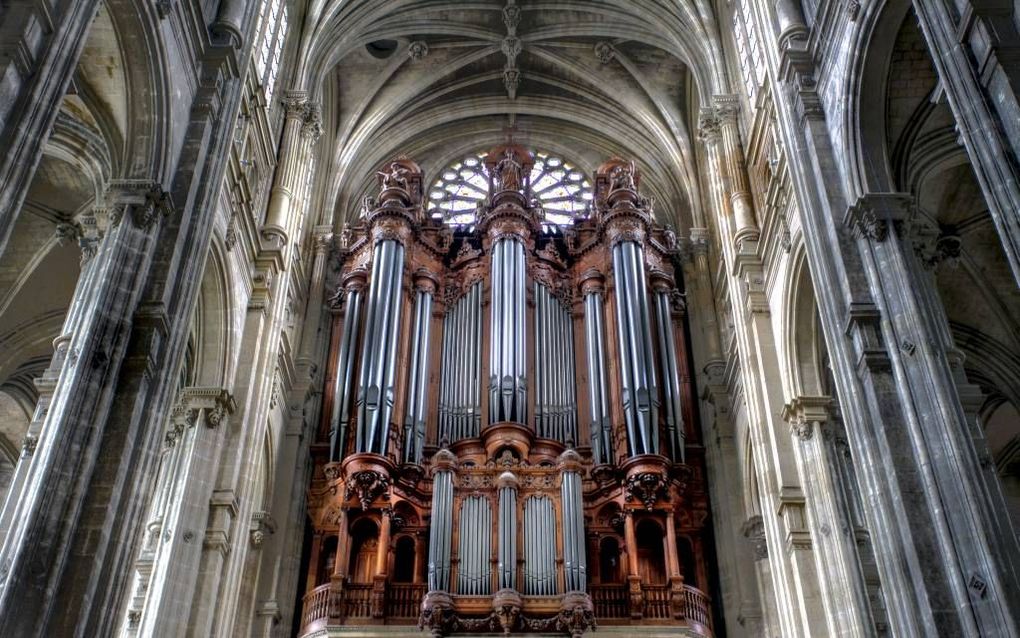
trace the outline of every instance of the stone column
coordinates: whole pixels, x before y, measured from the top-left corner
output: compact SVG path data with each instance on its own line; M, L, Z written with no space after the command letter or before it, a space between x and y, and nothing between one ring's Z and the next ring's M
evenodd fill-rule
M1020 285L1020 168L1017 163L1020 152L1020 106L1020 56L1016 53L1020 33L1016 4L983 0L936 1L914 3L917 18L928 44L933 61L961 137L996 226L1016 282Z
M248 426L231 432L210 504L211 511L190 621L194 635L230 635L235 633L234 622L246 587L247 553L230 533L239 520L247 528L255 511L262 509L263 504L253 502L255 464L250 461L262 453L268 426L276 427L277 440L287 442L277 447L276 467L285 467L296 459L295 439L299 436L290 430L290 402L287 396L282 408L277 407L281 394L290 388L281 388L280 351L284 338L291 339L286 315L295 281L294 260L301 241L299 233L305 213L303 193L314 159L312 151L321 131L318 107L302 92L290 91L284 94L285 117L277 167L255 265L240 351L249 358L240 360L234 390L239 411L235 418Z
M218 388L189 388L183 391L177 407L171 435L177 450L173 465L167 475L166 499L161 502L162 510L158 515L161 531L159 545L155 550L146 599L138 626L138 635L149 636L182 634L187 626L189 608L207 523L208 510L225 430L224 422L235 406L228 392Z
M801 208L807 254L839 397L849 398L841 407L862 490L868 497L865 509L873 540L891 631L898 635L1009 635L1015 632L1020 590L1016 537L1000 533L1005 507L992 505L980 489L980 468L937 324L940 313L924 301L923 284L915 275L909 229L913 218L911 197L894 193L867 193L848 206L836 168L842 162L831 143L825 111L817 94L813 59L796 51L786 51L777 89L777 110L788 157L801 159L790 164ZM949 82L971 81L975 74L957 68ZM967 51L953 42L946 55L966 57ZM997 134L981 132L993 141Z
M0 539L5 538L16 508L13 506L21 499L26 487L32 483L34 453L62 371L67 360L73 336L80 326L92 301L90 294L96 276L95 257L101 241L110 224L112 211L105 202L100 201L89 211L79 216L76 223L62 228L58 226L57 233L66 240L76 240L81 250L81 271L60 334L53 342L54 351L49 364L41 377L34 381L39 396L24 441L21 456L17 464L5 499L11 506L0 509Z
M0 148L5 149L0 160L0 255L2 255L13 228L71 79L76 69L98 6L99 0L78 0L64 3L30 2L6 3L0 19L0 92L5 96L0 102Z
M719 231L736 349L742 376L747 423L753 448L754 470L759 487L762 525L774 550L769 555L783 634L807 636L818 633L826 622L816 602L819 587L813 563L805 509L805 501L796 465L796 454L781 415L784 402L783 376L776 348L777 339L765 287L766 275L757 240L757 229L752 233L736 212L731 220L727 212L741 201L750 202L742 153L730 147L740 145L736 130L736 114L729 96L716 96L719 106L702 110L699 135L710 158L710 193Z
M166 216L174 209L167 193L157 184L131 182L115 184L107 198L113 210L110 228L102 240L86 281L90 289L75 296L87 301L67 350L67 355L43 421L26 483L18 501L10 501L4 518L10 522L0 553L0 625L15 633L30 635L39 628L45 610L34 607L45 603L53 593L39 576L39 565L47 566L42 573L57 578L52 572L68 550L67 544L58 542L58 533L79 505L98 458L98 446L115 388L112 382L124 361L131 331L123 327L131 324L156 247L156 238Z
M722 160L724 181L733 218L733 243L738 246L745 241L756 242L760 235L748 178L743 149L740 139L738 118L740 101L738 95L717 95L713 97L716 114L719 119L720 142L718 150L718 158Z

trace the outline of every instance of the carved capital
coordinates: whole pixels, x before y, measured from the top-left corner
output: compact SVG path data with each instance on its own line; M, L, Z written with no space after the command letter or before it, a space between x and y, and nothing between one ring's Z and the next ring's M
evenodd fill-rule
M914 197L906 193L872 193L861 196L854 205L849 207L844 218L845 225L850 228L855 237L881 242L885 241L892 229L902 231L904 223L912 219L915 214Z

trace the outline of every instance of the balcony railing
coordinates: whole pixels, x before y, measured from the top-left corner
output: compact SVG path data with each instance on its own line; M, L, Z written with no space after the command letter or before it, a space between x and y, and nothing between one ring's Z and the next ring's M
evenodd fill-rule
M330 583L316 587L303 598L302 625L302 634L327 624L338 624L347 623L349 619L371 619L373 584L346 583L341 589ZM421 602L426 590L425 584L408 584L399 583L387 585L385 597L385 617L395 619L416 619L419 614Z
M610 620L623 620L631 618L631 602L628 586L621 584L594 584L588 587L593 603L596 618ZM700 625L701 633L711 636L711 610L709 598L701 591L693 587L684 585L678 600L680 619L691 625ZM674 618L674 596L670 585L642 585L642 599L641 614L644 619L672 622Z
M373 584L344 584L342 589L328 583L317 587L305 595L303 602L301 635L328 625L350 624L353 619L372 619ZM608 620L629 620L631 616L631 602L627 584L594 584L589 587L596 618ZM385 596L385 618L405 621L417 618L426 588L424 584L397 584L387 584ZM696 588L684 586L676 602L680 607L680 618L706 636L711 636L711 610L709 598ZM645 619L672 624L674 620L674 595L669 585L642 585L642 615Z

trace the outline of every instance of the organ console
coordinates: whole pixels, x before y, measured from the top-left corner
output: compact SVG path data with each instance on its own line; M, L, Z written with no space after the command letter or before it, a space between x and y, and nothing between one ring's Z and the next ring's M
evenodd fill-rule
M707 489L691 379L679 252L675 235L654 222L650 202L640 194L640 176L634 164L614 158L596 169L591 207L567 226L550 223L529 179L536 154L507 143L485 154L488 192L471 224L451 225L429 215L421 168L406 157L387 162L378 175L380 191L340 248L339 290L330 303L333 316L320 437L312 446L314 471L307 499L312 535L300 635L324 635L343 626L417 623L437 636L461 632L555 632L578 636L599 624L677 625L699 635L713 635L706 548L709 544Z

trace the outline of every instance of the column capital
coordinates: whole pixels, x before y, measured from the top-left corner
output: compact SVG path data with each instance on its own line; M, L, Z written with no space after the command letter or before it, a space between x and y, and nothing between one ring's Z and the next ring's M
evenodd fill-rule
M707 145L712 145L719 141L721 137L721 129L722 121L716 109L711 107L702 107L699 112L697 138Z

